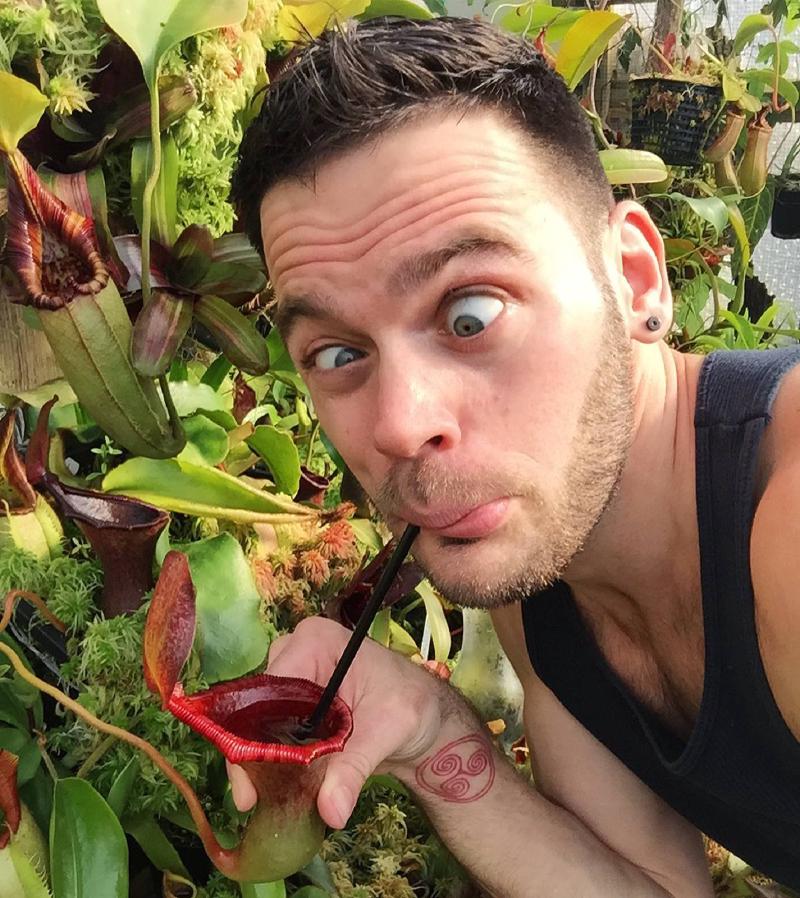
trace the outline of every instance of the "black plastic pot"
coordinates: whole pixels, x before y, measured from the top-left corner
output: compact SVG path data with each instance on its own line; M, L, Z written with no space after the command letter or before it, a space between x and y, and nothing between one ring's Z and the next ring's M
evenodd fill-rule
M782 239L800 239L800 174L793 174L788 177L788 183L778 189L775 195L771 221L771 232L774 237Z
M630 85L632 115L631 134L631 147L655 152L669 165L692 166L702 164L703 151L713 140L724 121L724 115L719 115L723 102L721 86L654 76L631 78Z

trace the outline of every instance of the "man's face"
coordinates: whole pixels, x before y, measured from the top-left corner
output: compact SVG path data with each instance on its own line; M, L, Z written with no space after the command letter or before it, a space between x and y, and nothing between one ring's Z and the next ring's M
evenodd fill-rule
M561 575L602 514L621 472L631 430L630 343L608 279L594 275L546 167L498 117L484 113L427 119L400 129L322 166L313 183L283 182L267 193L262 209L263 241L289 351L308 385L322 426L396 534L410 521L422 526L413 553L439 589L457 602L487 607L518 598Z

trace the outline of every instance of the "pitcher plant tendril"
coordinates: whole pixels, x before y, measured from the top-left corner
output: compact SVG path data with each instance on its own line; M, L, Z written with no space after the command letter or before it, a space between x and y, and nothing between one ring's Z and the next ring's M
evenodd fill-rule
M198 830L198 834L207 852L215 851L227 853L219 844L197 796L188 782L163 756L155 747L145 740L98 718L60 690L30 672L15 651L9 646L0 641L0 652L7 657L15 671L23 680L43 693L48 695L61 705L98 731L117 738L131 745L144 753L176 787L186 802L190 814ZM11 590L4 599L4 613L0 623L0 634L7 627L16 599L22 598L31 602L55 626L63 631L64 625L47 608L43 598L27 591Z

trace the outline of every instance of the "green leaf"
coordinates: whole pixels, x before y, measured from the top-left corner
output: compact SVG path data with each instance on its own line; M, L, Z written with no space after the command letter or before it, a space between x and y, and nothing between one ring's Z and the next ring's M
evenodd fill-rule
M316 886L308 885L293 893L293 898L329 898L332 893L324 891Z
M183 550L187 556L196 593L197 631L195 644L200 653L203 675L211 682L234 679L252 670L264 660L271 639L261 622L259 614L260 598L254 582L249 564L239 543L227 532L218 536L186 545Z
M772 20L770 16L759 14L753 14L745 17L742 21L738 29L734 39L734 52L739 53L761 32L768 29L772 26Z
M126 817L123 822L124 830L134 838L148 859L159 871L172 873L187 877L189 875L178 853L165 834L153 815L146 813Z
M775 184L773 178L769 178L763 190L751 197L744 197L739 201L738 206L744 222L746 236L751 250L756 246L765 232L770 220L773 205Z
M725 340L718 336L706 334L698 337L694 340L694 346L697 347L709 350L727 350L731 348Z
M18 696L13 693L11 680L0 680L0 722L8 724L17 729L24 732L28 730L28 720L26 709L20 700Z
M85 780L74 777L56 781L50 828L50 846L52 885L55 898L128 898L128 849L124 833L117 817L99 793Z
M586 10L576 10L553 6L533 0L533 2L524 3L512 8L501 20L502 27L509 31L516 33L530 34L536 36L541 29L546 28L548 42L554 42L561 41L572 26L586 14Z
M115 779L110 788L107 797L107 803L118 818L122 817L133 787L140 772L140 765L138 755L133 755L125 766ZM169 532L167 527L164 532Z
M54 784L50 774L41 765L32 780L19 789L19 796L21 801L31 813L37 825L42 832L47 832L52 811L53 789Z
M354 518L349 522L358 541L363 545L375 551L380 551L383 547L384 543L374 523L370 520L366 518Z
M755 324L755 328L765 328L773 326L774 319L780 312L780 303L773 303L764 311Z
M317 516L315 512L286 498L254 487L220 470L173 459L132 458L112 470L104 478L103 489L109 492L132 496L166 510L202 517L219 518L247 523L287 523Z
M800 93L794 83L785 77L781 75L778 80L778 93L788 102L793 106L797 106L798 100L800 100Z
M369 629L369 637L385 647L389 646L391 635L391 609L385 608L377 612Z
M221 235L213 241L212 261L238 263L264 272L264 261L246 235L238 232Z
M369 6L358 18L363 21L385 16L398 16L406 19L427 20L434 17L426 5L416 0L371 0Z
M336 889L330 869L327 863L318 853L299 873L306 878L316 887L321 889L325 896L331 895L336 896ZM389 781L389 787L396 783L403 790L406 797L410 797L408 790L394 778L387 775L381 775L383 780ZM368 779L367 785L374 781L376 777L374 776Z
M195 320L204 326L211 334L224 354L236 367L249 374L260 375L265 374L269 367L269 357L266 343L253 322L226 301L216 296L207 295L195 302L193 312Z
M241 22L247 11L247 0L127 0L123 4L117 0L98 0L98 6L101 14L108 25L134 52L141 63L146 82L152 91L162 57L171 48L185 39L207 30L220 28Z
M451 646L451 636L450 631L439 596L434 591L428 581L424 580L417 586L416 591L422 596L426 610L428 624L430 628L432 642L434 646L435 660L445 662L449 657Z
M740 78L733 75L726 67L721 70L721 78L723 94L725 100L730 103L738 102L745 93L745 87L743 82Z
M6 71L0 71L0 95L3 99L0 109L0 150L9 153L13 152L24 135L35 128L44 111L49 105L48 99L32 84Z
M732 311L739 311L743 306L746 276L752 253L752 245L748 237L747 228L742 212L738 206L730 205L728 209L728 216L731 227L736 237L738 246L733 261L734 266L738 263L737 269L738 281L736 295L731 305ZM766 186L762 192L766 192Z
M649 183L658 183L664 181L669 175L666 165L660 157L649 151L613 148L599 151L599 156L610 185Z
M228 438L226 430L201 413L183 420L183 425L187 440L186 445L177 458L182 461L186 461L193 464L214 466L220 464L225 458L228 452Z
M240 887L242 898L286 898L286 889L284 879L269 883L241 883ZM328 897L323 893L319 893L325 898Z
M726 309L721 309L719 315L720 319L725 321L731 325L739 338L739 344L741 348L748 349L754 349L758 341L758 337L751 324L745 315L735 313Z
M390 618L388 622L389 632L389 638L388 647L393 650L407 657L411 657L420 653L420 649L410 634L398 623Z
M625 18L613 12L604 10L588 12L570 28L565 37L556 58L556 69L566 82L570 91L574 90L594 64L606 50L611 39L626 23Z
M170 391L177 413L182 417L187 417L201 410L206 411L229 411L231 406L230 399L219 393L209 385L202 383L196 384L184 379L184 381L170 382Z
M327 28L340 25L348 19L362 13L368 5L369 0L314 0L299 5L281 5L277 21L278 33L282 40L292 43L301 43L320 34Z
M746 80L748 92L759 97L767 90L771 90L772 83L774 78L774 73L765 69L748 69L740 75Z
M178 166L177 145L170 134L161 135L161 167L152 198L152 216L151 237L166 247L171 247L175 241L177 232L177 192ZM138 139L133 142L133 149L131 157L131 200L133 215L141 232L142 226L142 201L144 189L152 168L151 143L149 139Z
M294 496L299 488L300 476L300 461L298 452L293 440L291 432L268 425L260 425L255 428L253 435L246 440L248 446L262 458L269 468L278 491L289 496Z
M698 198L687 196L677 192L673 192L667 195L675 201L686 203L694 212L698 216L713 226L718 235L722 232L726 226L728 219L728 208L721 198L715 197Z
M201 384L210 386L215 392L218 391L233 366L224 356L219 356L206 370L201 379Z
M266 342L270 360L270 370L272 374L280 372L288 372L293 374L297 373L296 368L293 362L286 346L276 328L272 328L266 338Z
M192 224L184 229L178 237L172 249L171 259L167 271L172 283L191 290L208 271L212 262L213 238L209 230L203 226Z
M266 287L266 276L262 270L245 265L239 262L228 262L212 261L204 273L192 286L193 291L200 294L214 294L230 300L248 301Z
M150 377L157 377L166 373L170 368L191 324L193 307L191 300L172 291L156 290L151 295L150 301L139 313L134 325L131 346L131 361L138 373Z
M35 739L26 732L16 728L0 727L0 749L4 749L18 756L19 760L17 770L17 786L21 787L32 779L36 773L41 761L41 752Z

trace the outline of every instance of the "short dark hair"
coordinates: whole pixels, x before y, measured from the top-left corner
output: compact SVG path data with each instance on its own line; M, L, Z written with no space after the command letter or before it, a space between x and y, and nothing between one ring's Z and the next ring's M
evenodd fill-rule
M587 117L564 83L530 41L503 31L488 23L465 18L443 17L424 21L395 18L379 18L330 30L304 47L289 68L268 88L260 113L243 136L231 196L249 238L261 252L260 207L266 191L285 179L311 177L322 163L340 153L357 148L384 133L435 110L461 112L495 110L516 126L532 145L553 159L554 186L578 214L575 224L584 235L602 219L614 202L601 164Z

